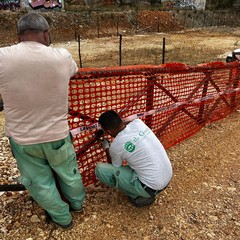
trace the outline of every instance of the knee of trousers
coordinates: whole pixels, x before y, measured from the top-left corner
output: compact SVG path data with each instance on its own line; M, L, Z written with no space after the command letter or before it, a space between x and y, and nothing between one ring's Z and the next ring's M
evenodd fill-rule
M103 175L112 175L113 173L113 172L110 166L107 166L111 164L103 163L99 163L96 165L95 172L96 176L99 177L97 176L101 177Z
M39 204L45 209L50 208L61 210L62 208L66 206L65 202L62 200L56 187L54 186L56 185L51 184L48 186L44 186L40 184L33 184L31 179L29 178L27 178L21 175L20 178L21 181L28 191L29 193L34 199Z
M96 166L95 170L95 174L99 181L104 183L108 185L114 186L116 184L116 180L112 178L116 175L115 174L116 170L115 169L114 171L115 167L111 165L113 164L103 163L98 163Z

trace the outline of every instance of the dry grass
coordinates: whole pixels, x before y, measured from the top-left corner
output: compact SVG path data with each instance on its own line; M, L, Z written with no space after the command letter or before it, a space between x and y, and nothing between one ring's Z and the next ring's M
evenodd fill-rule
M150 64L157 65L162 63L163 38L165 38L165 63L170 62L181 62L189 65L193 65L217 61L225 61L227 54L236 48L239 48L238 43L239 35L238 30L235 30L235 34L230 34L226 31L219 32L215 32L211 29L207 30L202 30L182 32L178 33L138 35L122 37L122 65L131 65ZM80 49L81 51L82 67L100 67L119 66L120 61L119 52L119 37L111 37L109 38L85 39L81 41ZM69 50L78 64L79 63L78 44L77 42L70 42L67 44L60 44Z

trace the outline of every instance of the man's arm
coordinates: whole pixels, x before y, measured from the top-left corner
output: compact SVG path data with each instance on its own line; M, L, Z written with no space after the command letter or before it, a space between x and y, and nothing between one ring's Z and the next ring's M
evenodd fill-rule
M105 138L101 139L103 140L100 140L102 147L105 151L106 152L107 160L108 163L112 164L111 156L110 155L109 150L110 146L110 142Z
M112 164L112 160L109 152L109 148L108 148L104 151L106 152L107 160L108 163Z

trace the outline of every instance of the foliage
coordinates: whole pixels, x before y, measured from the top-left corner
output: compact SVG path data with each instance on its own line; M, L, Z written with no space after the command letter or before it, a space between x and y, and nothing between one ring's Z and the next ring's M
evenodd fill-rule
M206 4L208 9L212 10L213 9L230 9L234 7L235 6L233 6L236 1L237 0L206 0Z

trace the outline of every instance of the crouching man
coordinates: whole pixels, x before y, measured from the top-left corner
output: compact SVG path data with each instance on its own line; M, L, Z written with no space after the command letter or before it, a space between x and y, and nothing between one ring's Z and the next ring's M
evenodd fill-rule
M103 183L111 187L115 187L128 196L131 203L137 207L141 207L151 205L155 200L156 195L166 188L172 177L172 168L171 163L164 148L159 140L149 127L138 118L127 124L123 122L120 116L114 110L109 110L102 114L99 119L99 123L105 132L115 139L110 143L105 139L101 142L103 147L106 151L108 163L98 163L95 170L96 177ZM123 165L124 159L127 163L127 165Z

